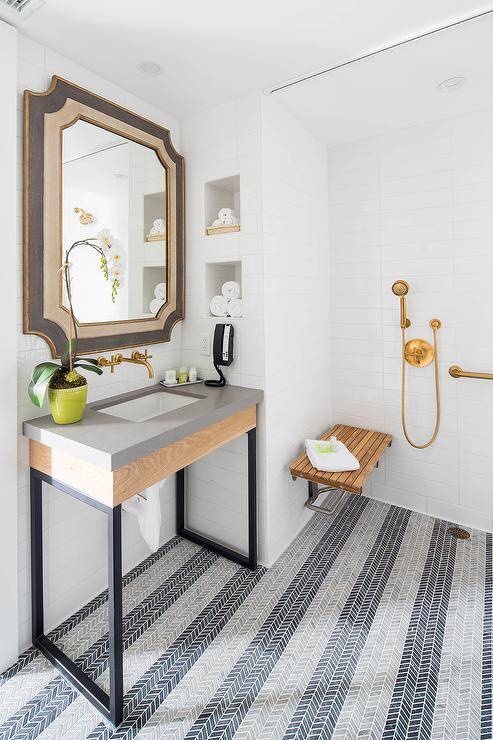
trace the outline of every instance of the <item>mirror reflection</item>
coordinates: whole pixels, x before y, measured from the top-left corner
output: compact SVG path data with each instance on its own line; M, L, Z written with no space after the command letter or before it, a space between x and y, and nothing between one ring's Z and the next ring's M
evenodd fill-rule
M62 233L63 259L74 242L95 238L99 250L84 244L71 250L69 256L73 310L77 323L95 323L148 318L157 314L166 301L167 275L166 170L154 150L82 120L62 130ZM60 276L60 288L63 305L68 308L65 284Z

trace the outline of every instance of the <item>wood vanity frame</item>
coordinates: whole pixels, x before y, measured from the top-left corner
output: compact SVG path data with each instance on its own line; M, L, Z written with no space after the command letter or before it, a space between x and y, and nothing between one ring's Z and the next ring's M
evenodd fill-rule
M108 470L31 439L30 444L31 568L32 626L32 642L84 696L117 728L124 718L123 662L122 559L121 504L133 495L171 475L176 474L176 514L177 534L251 569L257 568L257 525L256 502L257 483L256 462L256 406L250 406L116 470ZM110 688L109 695L55 644L44 633L42 482L101 511L107 515L108 551L108 572L109 662ZM244 555L187 529L185 525L186 493L185 489L186 467L243 434L248 435L248 554Z

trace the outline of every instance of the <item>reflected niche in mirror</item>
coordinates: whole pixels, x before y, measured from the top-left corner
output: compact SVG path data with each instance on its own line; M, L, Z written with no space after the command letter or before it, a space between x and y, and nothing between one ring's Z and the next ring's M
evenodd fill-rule
M84 245L71 249L69 257L73 311L78 324L116 322L149 318L157 315L166 302L168 277L167 240L167 172L154 149L118 135L106 129L80 119L62 130L62 243L63 259L74 242L94 238L99 250ZM60 289L63 307L68 308L66 288L60 274Z

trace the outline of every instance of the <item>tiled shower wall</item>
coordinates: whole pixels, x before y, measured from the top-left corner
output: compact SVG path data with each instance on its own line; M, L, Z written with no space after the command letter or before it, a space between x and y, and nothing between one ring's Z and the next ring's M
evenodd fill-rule
M101 513L51 490L44 497L47 534L45 541L45 563L46 573L45 596L46 622L48 629L72 613L106 586L106 533L104 517ZM23 420L47 412L36 409L28 399L26 391L33 365L50 358L46 343L40 337L24 335L22 330L22 93L24 89L43 91L47 89L52 74L56 74L158 122L170 129L174 146L180 150L178 125L173 117L52 51L20 35L18 66L18 227L17 232L18 272L18 394L19 426ZM29 510L28 505L28 459L26 441L19 436L18 556L19 560L19 648L23 650L30 642ZM144 367L123 365L112 375L106 372L100 377L92 375L89 382L89 401L129 391L157 381L148 379ZM156 377L163 377L164 368L181 365L181 325L176 325L171 343L149 346ZM124 513L123 553L125 570L142 560L149 552L139 532L134 518ZM164 542L174 534L174 481L165 482L161 498L163 514L161 538ZM85 204L86 208L97 214L97 204Z
M493 271L493 110L488 110L411 128L330 150L329 157L331 342L332 388L335 420L391 432L395 441L368 485L368 495L485 530L493 529L493 381L453 379L448 374L449 365L458 364L468 371L493 371L493 291L490 284ZM433 447L416 451L405 442L401 431L399 300L389 290L398 277L409 281L408 311L412 323L407 336L433 340L428 321L435 316L442 320L439 341L442 423L439 436ZM433 366L418 370L407 366L409 391L406 398L410 431L415 440L424 442L431 433L434 422Z

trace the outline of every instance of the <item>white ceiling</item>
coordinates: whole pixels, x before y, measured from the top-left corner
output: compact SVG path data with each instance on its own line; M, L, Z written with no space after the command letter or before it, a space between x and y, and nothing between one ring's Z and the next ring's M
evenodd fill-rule
M23 15L1 7L0 16L17 26L23 32L179 117L235 98L244 93L265 89L291 77L333 64L488 8L483 0L365 0L257 0L233 3L229 0L191 0L179 3L166 0L148 0L144 3L127 0L46 0L39 10ZM294 88L274 96L330 144L341 139L358 138L380 130L391 121L410 123L417 100L445 113L452 104L434 94L434 85L445 77L471 72L468 87L449 95L473 95L474 75L487 55L484 42L477 50L468 41L459 45L459 53L436 37L401 49ZM154 60L164 68L162 77L144 77L136 68L138 62ZM463 33L464 26L447 34Z
M62 162L65 163L101 151L120 145L127 145L129 140L107 130L82 120L78 120L74 124L63 130L62 143Z
M275 99L293 114L320 139L330 146L376 135L389 131L446 118L493 105L493 16L488 16L423 39L273 94ZM456 76L466 77L464 86L446 91L438 89L439 82Z

